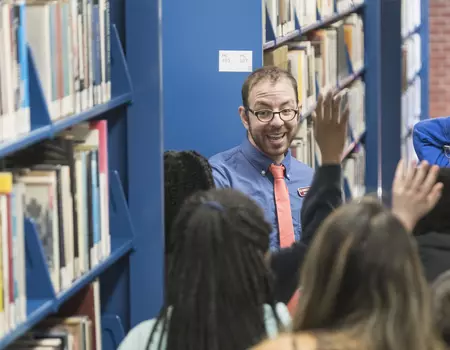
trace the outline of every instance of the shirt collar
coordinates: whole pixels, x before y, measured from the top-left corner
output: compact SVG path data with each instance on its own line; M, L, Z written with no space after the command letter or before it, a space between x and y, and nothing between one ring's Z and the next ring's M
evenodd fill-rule
M274 163L269 157L260 151L251 144L247 137L246 137L241 144L241 150L243 154L247 159L258 171L264 175L269 170L269 166ZM286 170L285 174L289 178L290 169L291 161L291 152L289 148L282 162Z

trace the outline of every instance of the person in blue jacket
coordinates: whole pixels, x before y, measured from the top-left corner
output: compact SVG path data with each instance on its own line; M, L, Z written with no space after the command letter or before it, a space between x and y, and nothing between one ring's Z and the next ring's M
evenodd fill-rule
M450 167L450 117L441 117L439 118L434 118L423 120L415 124L413 131L413 145L419 161L426 160L431 164L435 164L441 167Z

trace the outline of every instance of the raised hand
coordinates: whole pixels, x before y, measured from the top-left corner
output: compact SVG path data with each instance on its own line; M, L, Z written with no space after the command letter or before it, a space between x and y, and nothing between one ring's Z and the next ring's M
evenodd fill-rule
M426 161L421 162L419 168L414 160L407 169L405 166L403 160L400 160L397 167L392 190L393 195L392 202L392 211L402 222L405 226L407 230L412 231L419 220L429 212L436 204L441 196L443 187L442 183L436 183L439 170L439 167L435 165L431 167Z
M349 115L348 100L342 101L342 93L339 94L334 97L331 91L330 91L324 95L319 96L316 109L313 115L315 138L319 147L321 152L322 164L338 164L340 163L347 135L347 127ZM346 105L341 106L341 102L342 102Z

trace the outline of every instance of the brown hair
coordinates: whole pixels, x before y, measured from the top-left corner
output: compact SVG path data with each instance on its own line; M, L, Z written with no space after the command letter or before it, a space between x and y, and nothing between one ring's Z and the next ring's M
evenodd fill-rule
M258 69L251 73L246 79L242 87L242 102L244 107L248 107L248 98L252 88L256 85L262 81L268 80L274 84L282 79L288 79L291 83L295 93L296 98L298 98L298 88L296 79L292 75L289 71L280 68L276 66L265 66Z
M434 281L432 285L433 303L433 313L437 330L441 335L444 340L450 348L450 270L447 271L438 276L438 278Z
M429 350L442 349L442 345L435 332L428 286L424 278L414 238L409 235L395 216L374 198L365 198L360 201L344 205L327 218L318 232L309 250L303 267L301 280L303 287L299 304L293 323L293 330L297 332L323 330L330 336L337 335L347 335L348 339L360 344L360 348L375 350Z

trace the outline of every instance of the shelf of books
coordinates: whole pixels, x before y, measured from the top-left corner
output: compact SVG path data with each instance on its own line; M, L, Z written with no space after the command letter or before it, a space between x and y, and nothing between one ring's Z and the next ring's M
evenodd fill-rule
M263 6L265 14L263 18L264 65L276 65L288 70L296 77L299 88L298 96L302 111L301 121L296 137L293 141L291 149L294 156L298 159L314 168L320 161L320 154L316 152L311 115L314 110L318 95L326 90L332 90L336 93L345 88L349 88L350 125L346 150L343 156L343 164L345 173L344 188L347 197L357 197L365 193L364 181L365 163L364 147L365 131L365 86L363 78L364 72L364 31L361 13L364 9L363 1L340 0L336 1L330 0L264 0Z
M423 75L426 73L423 67L422 31L421 24L421 0L402 0L402 23L401 27L403 44L402 47L402 157L409 160L417 159L413 146L412 137L412 131L415 123L425 117L422 113L426 113L422 107ZM424 90L426 95L428 90Z
M134 234L119 171L109 166L110 128L108 116L112 110L129 103L132 98L131 83L125 58L116 27L110 24L109 0L56 0L31 2L19 1L0 1L0 349L52 348L71 349L77 348L102 349L100 286L99 279L104 272L132 251Z

